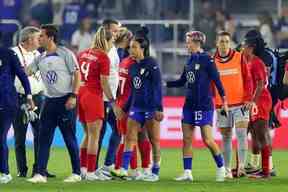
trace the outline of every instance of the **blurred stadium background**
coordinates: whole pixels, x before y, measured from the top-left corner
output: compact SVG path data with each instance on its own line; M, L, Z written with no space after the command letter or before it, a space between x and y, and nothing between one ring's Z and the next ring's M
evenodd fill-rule
M221 30L227 30L232 33L235 46L240 43L243 35L249 28L259 28L264 33L264 37L270 48L274 49L279 48L284 49L288 48L288 0L212 0L208 1L200 0L0 0L0 30L5 34L1 44L9 47L17 44L19 30L28 25L38 26L42 24L51 23L59 25L61 39L61 43L72 49L76 52L85 47L89 46L89 40L103 19L108 18L118 19L124 25L133 30L142 25L146 25L150 30L150 36L152 40L152 52L160 64L164 79L174 79L180 74L188 55L185 49L184 40L184 35L187 30L192 29L200 30L206 33L208 40L206 49L213 52L216 33ZM219 192L244 191L284 191L288 191L287 186L287 152L278 149L288 149L287 131L288 119L288 111L283 111L283 126L274 132L274 146L277 150L273 154L276 168L279 176L270 182L257 182L244 178L244 179L218 184L214 183L214 166L207 150L196 150L193 173L197 181L191 185L173 182L172 178L181 171L182 163L180 159L181 153L179 149L166 149L162 151L163 158L160 182L156 184L126 183L119 181L105 183L101 182L70 185L63 184L62 179L68 174L70 169L68 165L69 159L65 149L53 148L49 169L58 176L48 184L36 186L28 183L24 180L18 179L5 186L0 186L0 191L81 191L109 190L114 191L176 191L180 189L186 191L215 191ZM165 96L165 118L161 126L161 138L162 146L169 147L180 147L182 135L180 129L182 98L173 96L183 96L183 90L176 89L164 90ZM10 157L11 173L15 176L17 166L13 150ZM88 33L83 40L76 37L72 38L74 32L81 28ZM57 131L53 146L62 147L64 142ZM200 137L200 133L197 129L195 144L196 148L203 146ZM13 147L13 129L9 130L8 143ZM222 138L215 127L213 133L218 142ZM27 143L32 145L33 135L29 130ZM82 128L78 123L78 139L82 138ZM33 152L29 149L29 158L32 162ZM108 132L104 141L107 144Z

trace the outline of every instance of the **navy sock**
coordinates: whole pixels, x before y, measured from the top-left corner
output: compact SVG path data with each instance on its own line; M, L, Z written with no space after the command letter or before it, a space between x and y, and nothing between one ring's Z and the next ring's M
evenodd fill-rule
M122 168L125 168L123 169L128 170L130 162L131 157L132 155L132 151L126 151L123 153L122 162Z
M184 156L183 161L184 170L192 170L192 157L185 157Z
M222 167L224 165L224 161L222 155L220 154L216 155L213 155L215 162L218 168Z

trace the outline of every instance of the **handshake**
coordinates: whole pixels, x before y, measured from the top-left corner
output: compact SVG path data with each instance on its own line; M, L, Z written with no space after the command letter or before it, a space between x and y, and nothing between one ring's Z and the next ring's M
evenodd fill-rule
M24 124L28 124L29 122L33 122L39 118L36 112L35 112L37 109L37 107L34 107L31 111L31 108L29 104L26 103L21 105L21 110L23 111L23 115L22 120Z

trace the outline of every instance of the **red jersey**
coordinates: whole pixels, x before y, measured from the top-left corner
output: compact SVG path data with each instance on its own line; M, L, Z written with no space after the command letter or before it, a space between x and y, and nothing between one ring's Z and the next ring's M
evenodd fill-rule
M90 90L99 95L102 97L103 93L103 92L100 81L100 75L110 76L109 75L110 61L107 55L104 51L97 49L91 49L91 48L83 51L78 54L78 60L81 74L81 78L84 83L84 87L85 86Z
M285 71L287 71L288 73L288 63L286 63L285 67Z
M252 120L261 118L267 120L269 119L269 115L272 105L272 99L269 91L267 87L268 87L268 77L267 70L264 63L263 62L260 58L256 57L255 56L252 60L247 63L250 74L251 79L252 93L254 94L256 90L258 81L262 81L261 80L265 81L265 86L262 91L256 103L258 109L254 110L256 111L255 118L252 118ZM254 112L252 110L252 116Z
M117 103L121 108L124 107L124 106L128 99L130 95L131 89L131 78L129 75L129 70L130 66L134 64L136 62L130 57L126 57L128 58L123 59L119 65L119 84L117 98Z

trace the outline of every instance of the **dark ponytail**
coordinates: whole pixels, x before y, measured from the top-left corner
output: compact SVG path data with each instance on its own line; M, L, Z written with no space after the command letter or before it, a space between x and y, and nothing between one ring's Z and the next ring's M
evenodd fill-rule
M150 56L150 41L148 37L149 31L147 27L141 27L141 29L135 32L135 35L134 40L138 42L140 45L143 50L144 48L144 57L146 57Z

